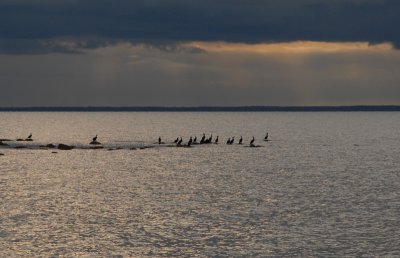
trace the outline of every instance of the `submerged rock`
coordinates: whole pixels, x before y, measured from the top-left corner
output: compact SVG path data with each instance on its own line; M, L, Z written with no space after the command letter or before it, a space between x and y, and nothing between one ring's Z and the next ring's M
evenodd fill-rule
M93 147L88 148L90 149L102 149L105 147L101 146L95 146Z
M70 150L74 148L74 146L72 146L64 144L59 144L58 147L58 149L63 150Z
M30 138L23 139L19 138L15 141L20 141L18 142L23 141L29 141L30 142L34 140Z
M248 146L244 146L247 147L255 148L264 147L261 145L257 145L251 144Z

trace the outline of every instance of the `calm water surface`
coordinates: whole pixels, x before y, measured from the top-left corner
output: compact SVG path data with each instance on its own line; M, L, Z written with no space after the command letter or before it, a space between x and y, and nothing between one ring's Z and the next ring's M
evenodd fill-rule
M133 113L0 113L0 138L17 139L33 133L34 143L8 142L12 146L24 145L27 149L0 148L0 201L0 257L65 256L114 257L168 257L175 256L196 257L266 257L270 256L365 257L399 257L400 251L400 113L367 113ZM191 148L176 148L160 147L130 150L131 147L153 146L160 135L167 143L181 135L186 142L191 135L200 137L202 133L219 135L221 145L198 145ZM253 134L261 148L251 148L235 144L231 146L225 144L227 138L242 135L247 146ZM69 151L38 149L39 145L49 143L73 144L79 148ZM95 133L106 148L101 150L85 149ZM271 142L261 141L268 130ZM111 151L107 148L123 148Z

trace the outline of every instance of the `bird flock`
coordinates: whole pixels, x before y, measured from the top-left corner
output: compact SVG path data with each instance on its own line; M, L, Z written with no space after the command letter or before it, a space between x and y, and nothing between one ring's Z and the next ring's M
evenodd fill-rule
M212 134L208 137L207 138L204 132L199 142L196 135L193 139L192 135L186 144L183 144L183 138L181 137L177 137L173 142L177 147L181 146L190 147L191 145L204 144L218 144L219 142L219 136L217 136L214 140ZM226 142L227 145L233 145L235 142L235 137L229 137ZM251 147L258 147L254 144L255 140L255 137L253 136L249 143L250 148ZM243 138L241 135L240 138L236 144L243 145ZM158 143L159 145L164 144L166 143L162 141L161 135L158 139ZM269 136L268 131L264 137L264 141L269 141Z
M181 147L190 147L193 145L216 144L220 144L220 139L218 135L214 138L211 133L207 138L205 133L203 133L202 137L198 139L197 136L190 136L189 140L184 142L182 137L178 137L173 141L169 143L165 143L159 135L158 141L153 144L164 145L168 147L174 147L172 146ZM45 145L41 145L38 147L49 148L56 148L64 150L69 150L74 148L74 146L64 144L60 144L56 145L50 144ZM242 136L235 142L235 136L229 137L226 141L226 145L234 145L232 144L244 145L244 140ZM92 145L100 145L98 146L90 147L93 149L99 149L103 148L102 144L98 140L98 135L96 134L92 139L89 144ZM31 132L26 138L19 138L15 141L21 142L22 141L30 142L33 141L32 134ZM255 138L253 135L247 146L247 144L244 146L253 147L263 147L259 145L255 145ZM14 141L12 140L4 139L0 139L0 146L10 146L4 141ZM268 131L263 139L265 141L269 141L269 136ZM27 146L15 146L15 148L23 148ZM130 149L135 149L134 147Z

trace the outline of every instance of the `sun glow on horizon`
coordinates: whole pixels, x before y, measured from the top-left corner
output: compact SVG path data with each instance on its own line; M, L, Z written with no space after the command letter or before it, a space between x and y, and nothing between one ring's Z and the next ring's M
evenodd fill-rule
M215 42L194 42L185 44L185 46L200 49L209 52L243 52L264 54L283 53L303 54L322 53L352 52L360 52L364 51L381 52L389 51L394 49L394 45L388 42L377 44L371 44L368 42L328 42L306 41L292 41L294 42L272 43L249 44L239 43Z

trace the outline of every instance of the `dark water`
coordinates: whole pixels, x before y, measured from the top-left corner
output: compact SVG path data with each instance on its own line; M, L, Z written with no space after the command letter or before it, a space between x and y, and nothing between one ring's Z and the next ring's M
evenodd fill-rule
M0 148L0 194L0 257L26 256L80 256L169 257L173 256L252 257L279 256L326 257L400 257L400 113L355 113L0 113L0 138L17 139L33 133L34 142L6 142L13 146L24 146L28 149ZM191 148L158 147L155 143L160 135L167 143L182 135L185 143L191 135L201 137L202 132L220 136L220 145L197 145ZM261 148L225 144L227 138L241 135L247 146L253 134ZM64 143L79 147L69 151L39 149L40 144ZM98 150L85 149L95 133L106 148ZM266 130L270 135L270 142L262 142ZM129 150L132 147L154 147L143 149ZM107 148L123 148L111 151Z

